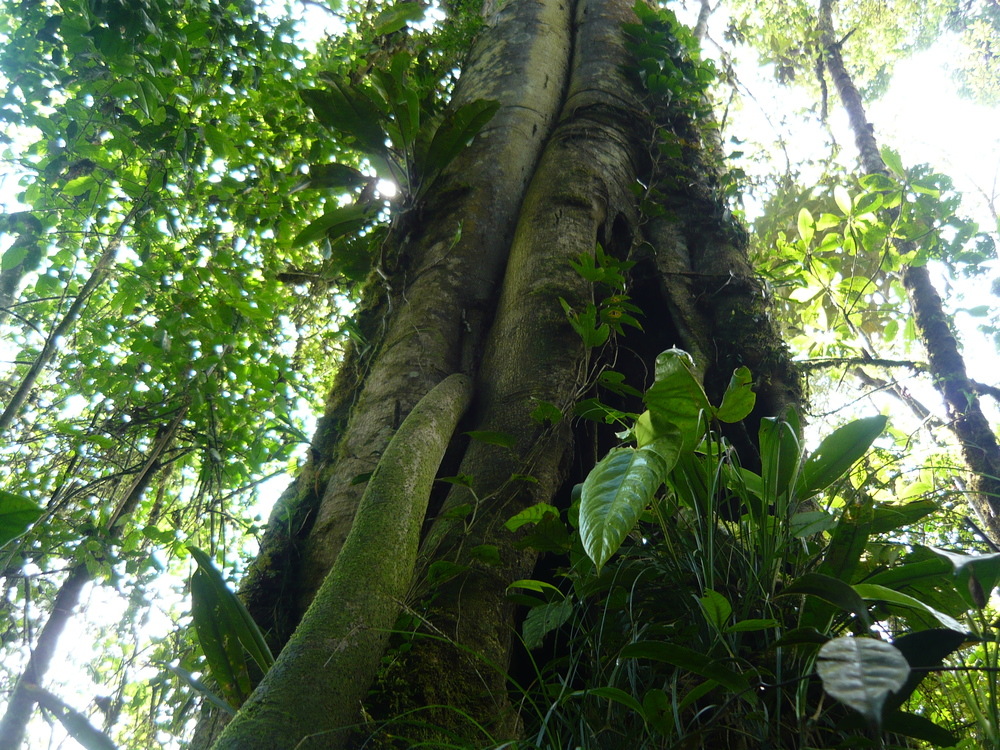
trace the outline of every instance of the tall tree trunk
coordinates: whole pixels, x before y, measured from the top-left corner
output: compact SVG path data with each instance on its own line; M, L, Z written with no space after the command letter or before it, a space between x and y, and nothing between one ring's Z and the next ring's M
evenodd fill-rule
M926 266L907 266L902 273L902 280L913 313L915 325L928 356L928 368L934 385L944 402L948 415L948 425L959 442L964 460L971 474L969 502L985 524L992 541L1000 543L1000 445L982 410L976 390L968 375L958 342ZM862 99L847 70L835 34L832 15L834 0L823 0L820 5L819 22L826 63L848 117L860 155L861 167L865 174L887 174L871 124L867 118ZM900 242L898 249L902 255L912 254L916 249L912 242Z
M314 442L311 462L275 511L261 555L243 592L252 613L283 644L332 565L334 579L367 476L410 409L436 383L459 371L474 378L473 406L450 446L445 470L462 478L445 497L433 497L409 602L433 600L421 616L429 629L383 678L381 699L369 708L383 719L416 710L431 744L447 736L474 747L492 737L516 737L520 720L507 698L507 676L517 623L506 593L510 582L532 575L538 556L503 526L508 517L538 502L567 506L569 490L615 440L611 427L594 438L592 425L573 420L574 404L594 390L597 375L611 363L634 378L635 387L648 385L657 353L674 345L694 350L710 391L721 392L735 367L746 363L757 374L763 414L776 412L800 399L799 386L746 259L744 236L713 189L715 175L690 108L656 104L632 74L622 24L636 22L631 0L514 0L492 14L463 71L456 102L489 97L502 103L499 113L429 196L418 221L394 228L396 261L385 269L388 282L367 304L372 353L349 355ZM596 303L595 288L570 265L584 254L595 258L597 244L619 261L635 260L630 293L643 309L644 330L590 349L574 330L562 304L579 313ZM655 157L664 124L691 131L685 154L672 160ZM643 185L667 212L654 221L642 215ZM265 680L234 724L270 703ZM244 747L278 748L286 745L233 729ZM455 577L431 582L426 574L434 563L446 563ZM543 421L533 415L543 405L557 408L563 419ZM337 716L361 716L355 704L336 707ZM302 742L334 747L329 732ZM313 680L307 669L295 668L285 679ZM495 437L470 441L460 433L466 428ZM323 710L311 701L298 707L304 714Z

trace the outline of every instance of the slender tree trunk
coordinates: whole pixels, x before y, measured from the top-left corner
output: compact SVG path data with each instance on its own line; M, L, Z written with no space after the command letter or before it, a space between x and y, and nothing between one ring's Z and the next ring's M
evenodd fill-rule
M969 500L986 525L988 533L995 542L1000 542L1000 446L992 429L982 410L976 390L968 376L963 357L940 298L925 267L906 266L902 274L902 281L907 293L916 326L928 356L929 370L933 383L943 400L949 417L949 426L959 442L963 457L972 475ZM833 0L823 0L820 5L819 22L827 65L848 116L859 152L862 169L866 174L887 173L861 98L847 70L835 35L832 17ZM914 252L913 243L905 242L899 244L899 252L904 255Z

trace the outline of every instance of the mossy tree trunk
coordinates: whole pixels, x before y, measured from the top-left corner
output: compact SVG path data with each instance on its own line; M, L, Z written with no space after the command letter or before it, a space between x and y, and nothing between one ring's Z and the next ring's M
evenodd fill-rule
M745 256L744 237L715 190L719 165L713 164L705 108L679 98L673 106L651 98L634 74L622 24L636 22L631 0L514 0L486 11L484 28L467 59L455 100L493 99L502 103L499 112L433 189L413 218L395 231L383 283L369 287L362 324L371 347L349 353L314 441L311 460L275 510L261 554L242 591L250 610L277 646L286 643L341 552L370 474L408 413L432 387L456 372L471 377L472 406L450 441L441 472L463 478L432 493L409 598L399 608L416 608L427 633L385 673L369 710L376 721L416 710L431 742L447 733L474 747L484 741L481 726L494 737L514 737L520 720L507 698L507 676L519 623L506 595L510 582L532 575L539 557L503 525L513 514L540 501L566 508L570 489L615 441L614 428L574 418L574 404L594 394L597 376L612 365L640 390L650 384L656 354L675 345L695 354L711 395L719 396L734 368L746 363L755 373L761 415L776 413L799 400L799 387ZM570 264L599 246L619 261L632 260L627 293L642 310L642 331L630 329L599 347L587 347L569 322L562 303L578 313L602 303L601 292ZM734 434L749 464L754 463L752 438ZM684 144L680 154L659 148L667 138ZM639 402L621 395L618 407L639 411ZM487 431L494 439L469 441L467 431ZM453 576L427 581L445 562ZM250 703L267 704L267 681ZM372 537L363 541L378 548L386 540ZM303 712L321 711L311 700ZM348 710L360 721L359 705Z

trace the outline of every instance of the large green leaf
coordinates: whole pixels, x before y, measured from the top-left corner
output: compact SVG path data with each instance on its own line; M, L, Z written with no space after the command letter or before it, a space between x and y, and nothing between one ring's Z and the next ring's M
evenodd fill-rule
M752 389L753 380L750 371L747 367L743 366L736 369L724 394L721 405L715 410L715 415L721 422L732 423L741 421L751 413L755 404L756 396Z
M763 418L759 430L759 444L760 448L763 498L768 506L776 505L779 498L790 499L789 490L794 486L801 461L801 452L798 436L792 426L786 421L776 418Z
M689 354L678 349L670 349L660 354L656 359L655 382L646 392L644 399L649 410L649 423L656 437L667 433L674 427L680 431L684 450L692 449L700 437L698 428L702 412L711 412L711 406L697 375L694 363Z
M969 604L980 608L984 607L989 594L1000 582L1000 553L977 555L969 555L953 552L928 545L929 550L939 557L951 563L955 578L962 584L956 587L962 596Z
M418 167L425 189L431 178L446 168L466 147L498 110L500 105L498 101L484 100L475 100L446 115L436 129L425 154Z
M42 516L44 510L31 500L6 491L0 490L0 547L25 533L31 525Z
M851 586L839 579L817 573L806 573L780 592L780 596L801 594L812 596L834 605L842 610L854 613L866 626L871 626L871 621L864 600Z
M584 549L599 571L603 565L618 548L635 525L642 510L651 502L666 476L675 463L680 450L679 439L660 438L641 448L618 448L613 450L593 468L583 484L580 509L580 531Z
M944 659L968 642L976 639L965 632L956 631L946 628L936 628L905 634L893 641L893 645L903 654L912 670L904 686L890 697L886 704L887 713L898 708L908 699L920 682L931 670L942 666Z
M265 673L275 662L262 634L243 604L229 588L207 554L196 547L190 545L188 549L198 564L198 569L191 575L192 617L198 638L207 659L212 677L216 679L227 701L237 707L245 701L252 689L248 657Z
M887 712L884 723L885 731L904 736L922 740L936 747L947 748L958 746L961 738L938 725L926 717L919 714L897 711L891 713Z
M800 477L799 494L803 498L813 495L827 488L843 476L867 451L886 425L887 417L881 415L857 420L839 428L823 440L818 448L804 463Z
M868 543L873 515L872 501L862 498L844 508L831 535L831 539L818 570L822 574L834 577L845 582L853 580L855 572Z
M870 601L880 601L906 609L915 611L935 619L945 628L959 632L963 632L965 628L954 618L909 595L875 584L863 583L865 584L855 584L852 588L864 599Z
M318 121L326 127L353 137L362 151L367 153L384 155L387 151L386 142L388 137L381 123L386 113L382 111L382 102L378 102L362 88L349 86L328 77L326 80L328 87L324 89L308 89L300 92L301 97L313 111Z
M912 524L929 515L941 509L938 500L928 498L904 504L894 504L880 505L874 509L872 522L869 530L871 534L879 534L891 532Z
M871 638L842 637L829 641L819 651L816 669L827 693L861 713L875 726L881 726L883 704L890 693L901 689L910 675L910 667L900 651L890 644Z
M560 599L556 601L538 605L529 610L522 627L523 638L525 647L530 650L538 648L542 645L546 635L562 626L572 616L573 608L572 599Z
M226 701L238 708L250 695L252 687L249 671L249 666L235 632L238 627L226 605L220 599L211 576L200 568L192 574L190 584L192 599L192 618L198 640L207 661L209 672L218 685Z
M324 238L332 240L361 229L371 217L371 212L367 207L357 204L328 207L324 214L312 222L304 229L296 235L292 242L293 247L301 247Z
M413 142L417 137L421 122L421 110L418 92L407 80L413 57L407 52L399 52L394 55L388 67L375 71L375 82L386 101L392 113L392 122L386 124L386 128L392 138L394 146L403 153L410 153Z
M601 697L628 707L640 715L644 715L644 709L633 696L618 688L610 686L601 686L572 692L566 697Z
M375 34L379 36L393 33L400 30L410 21L416 21L424 17L425 7L422 3L405 0L384 10L374 20Z
M298 189L313 188L317 189L348 190L365 185L371 178L365 175L355 168L339 163L327 163L309 165L309 174L307 179L295 187Z

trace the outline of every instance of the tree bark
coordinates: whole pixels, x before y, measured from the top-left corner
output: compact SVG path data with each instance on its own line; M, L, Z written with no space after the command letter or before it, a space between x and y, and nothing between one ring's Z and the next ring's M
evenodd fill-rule
M216 744L216 750L281 750L292 747L337 750L348 746L349 729L357 720L360 706L375 673L409 585L418 547L420 530L437 470L454 430L471 397L471 380L457 373L444 379L417 404L390 442L364 494L354 524L332 570L327 577L288 644Z
M518 622L506 591L511 581L531 575L539 555L503 526L510 516L539 502L568 506L568 485L581 480L597 459L594 434L610 448L615 434L574 420L574 404L594 391L596 378L612 362L622 362L638 388L649 383L656 354L677 344L695 347L707 379L725 386L736 365L755 367L765 410L797 403L800 391L745 255L745 237L715 193L710 158L687 164L651 159L659 126L647 92L632 74L622 23L635 23L632 0L514 0L492 15L462 74L457 101L490 97L503 103L500 112L440 184L434 185L415 219L395 225L384 287L373 287L368 305L372 352L351 354L315 438L311 462L272 517L265 546L243 591L251 611L281 645L332 564L334 579L361 520L354 517L363 485L393 433L428 388L453 371L468 374L475 384L472 406L461 427L501 437L498 441L454 437L444 462L460 479L445 496L433 497L408 603L419 610L426 629L397 654L379 682L379 697L366 708L379 721L410 714L424 726L408 741L472 746L518 736L520 719L508 700L508 671ZM572 327L562 303L579 313L595 303L595 287L570 265L584 255L595 256L598 243L618 261L636 260L630 293L641 296L644 330L591 350ZM327 712L336 691L316 690L287 706L286 724ZM289 643L293 661L304 648L333 657L333 643L311 636L311 613ZM656 193L671 213L657 224L641 215L642 185L671 184ZM280 697L281 688L266 680L233 725ZM532 415L543 403L555 407L563 418L547 424ZM437 563L457 574L445 581L428 574ZM326 582L313 607L330 606ZM672 121L696 116L678 105Z
M396 427L420 398L439 380L452 372L476 373L497 297L518 210L542 148L553 127L565 90L570 51L570 14L563 0L520 0L494 10L470 55L454 97L455 107L479 99L500 101L500 110L436 184L419 216L410 226L397 226L392 242L394 259L385 270L391 281L371 287L364 320L374 342L370 352L348 354L314 439L310 464L279 501L271 517L261 554L249 572L242 591L250 611L278 647L285 641L336 558L349 530L364 487L358 480L371 472Z

